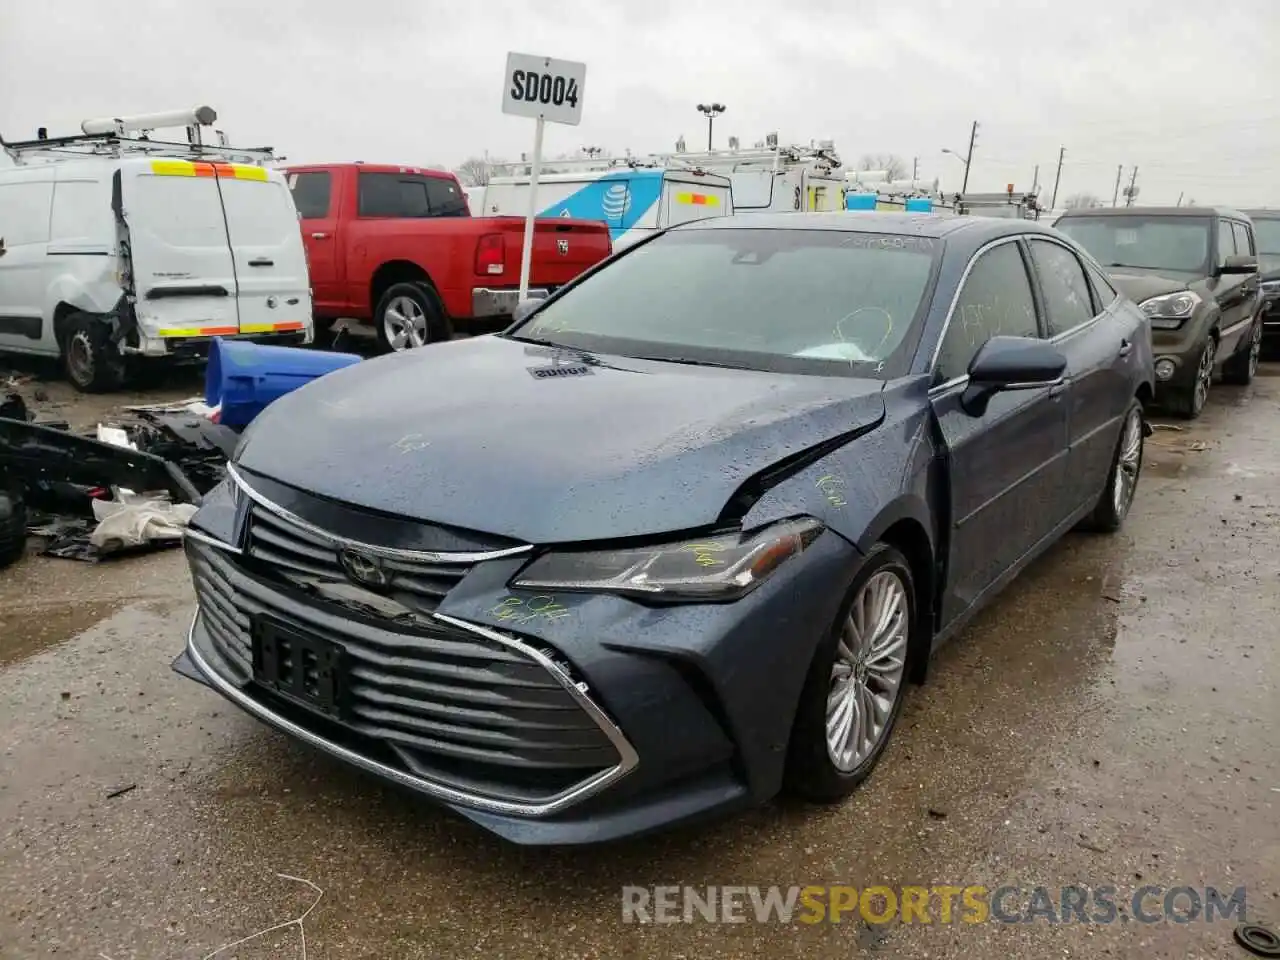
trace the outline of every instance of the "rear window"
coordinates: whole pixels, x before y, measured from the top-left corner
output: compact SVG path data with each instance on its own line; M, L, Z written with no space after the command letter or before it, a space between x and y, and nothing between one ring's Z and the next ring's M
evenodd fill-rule
M298 236L297 214L283 185L277 181L257 181L226 178L219 181L231 236L235 246L280 247Z
M147 232L170 246L192 248L227 247L227 236L217 179L208 177L141 175L126 190L125 203L130 230Z
M423 218L437 216L465 216L467 211L466 201L456 181L446 178L428 177L409 174L361 173L359 177L358 214L363 217L392 218Z
M289 174L288 179L295 205L300 216L305 219L315 219L329 216L331 189L331 174L327 171L311 171Z
M911 358L941 243L924 238L877 234L808 230L709 229L674 231L639 245L544 306L514 332L515 337L629 356L680 360L775 371L884 378L899 375Z

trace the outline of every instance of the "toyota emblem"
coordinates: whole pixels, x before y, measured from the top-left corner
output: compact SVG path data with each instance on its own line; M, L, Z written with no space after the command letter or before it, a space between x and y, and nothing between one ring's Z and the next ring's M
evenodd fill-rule
M347 576L354 582L370 588L383 588L389 584L389 576L380 558L369 554L347 549L343 549L339 554L339 561Z

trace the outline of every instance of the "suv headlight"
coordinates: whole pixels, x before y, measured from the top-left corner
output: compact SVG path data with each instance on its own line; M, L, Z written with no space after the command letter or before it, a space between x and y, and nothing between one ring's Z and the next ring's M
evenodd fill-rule
M549 552L536 559L513 579L511 586L522 589L616 593L657 600L714 602L740 599L765 581L787 560L805 550L824 528L818 521L804 518L776 523L748 535L732 533L650 546L597 551Z
M1202 302L1198 295L1190 291L1183 291L1150 298L1139 304L1140 308L1151 321L1152 328L1175 329L1192 315L1197 306Z

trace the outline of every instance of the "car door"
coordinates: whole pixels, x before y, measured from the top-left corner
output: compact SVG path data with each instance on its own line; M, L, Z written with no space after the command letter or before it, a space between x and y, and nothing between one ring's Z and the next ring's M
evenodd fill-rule
M45 322L44 312L49 284L46 250L49 239L50 213L54 187L52 167L41 170L8 172L5 182L0 183L0 347L32 350L52 340L52 324Z
M943 622L949 622L982 596L1001 576L1056 529L1071 509L1064 494L1068 441L1066 384L997 393L980 416L966 411L961 404L969 364L986 340L997 335L1040 337L1041 329L1028 266L1021 244L1011 236L984 247L969 264L932 362L935 385L929 393L946 462L950 502L947 592L943 599Z
M344 259L338 255L337 237L339 225L333 191L333 176L329 170L303 170L288 173L286 178L298 213L316 308L322 312L331 313L345 306L344 285Z
M1215 278L1213 288L1221 315L1217 361L1219 365L1234 354L1252 316L1246 316L1248 295L1246 285L1248 277L1240 274L1221 274ZM1217 221L1217 239L1216 262L1218 268L1224 266L1227 259L1238 254L1232 221L1220 217Z
M1047 335L1068 360L1068 451L1065 493L1072 510L1096 498L1106 483L1120 424L1130 400L1129 386L1133 381L1130 366L1137 358L1132 332L1112 313L1119 300L1113 295L1103 303L1095 296L1081 260L1073 250L1051 238L1032 237L1027 241L1044 311Z
M1242 315L1251 320L1258 314L1260 287L1260 272L1243 276L1242 290L1243 298ZM1238 254L1257 257L1257 249L1252 225L1233 220L1232 225ZM1248 337L1250 328L1245 326L1240 333L1242 341Z

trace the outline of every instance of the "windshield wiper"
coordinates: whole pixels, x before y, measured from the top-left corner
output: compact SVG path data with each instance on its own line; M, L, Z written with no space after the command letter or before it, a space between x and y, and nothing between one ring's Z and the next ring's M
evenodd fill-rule
M740 364L735 364L724 362L685 357L659 356L637 356L636 359L658 362L662 362L687 365L694 365L729 369L748 370L753 368Z

